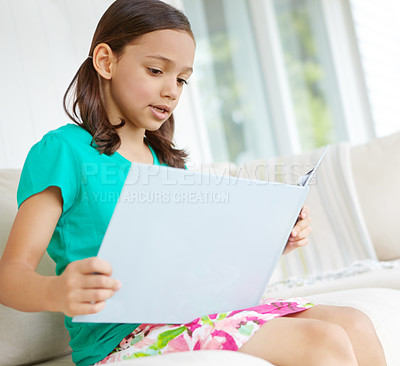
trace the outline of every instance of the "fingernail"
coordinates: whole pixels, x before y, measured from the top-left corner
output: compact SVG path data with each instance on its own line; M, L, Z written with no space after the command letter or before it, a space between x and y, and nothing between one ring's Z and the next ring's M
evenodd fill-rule
M122 283L118 280L117 282L117 286L116 290L118 290L122 287Z
M307 216L306 213L302 213L301 217L304 218Z
M294 230L292 233L292 236L296 236L297 234L296 230L295 232Z

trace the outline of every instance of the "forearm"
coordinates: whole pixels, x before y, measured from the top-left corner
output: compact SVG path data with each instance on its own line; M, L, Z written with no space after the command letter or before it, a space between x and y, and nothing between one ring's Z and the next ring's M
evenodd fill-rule
M22 264L16 263L0 263L0 302L4 305L18 310L27 312L48 311L60 311L55 307L54 294L54 287L57 280L57 276L43 276L30 269Z

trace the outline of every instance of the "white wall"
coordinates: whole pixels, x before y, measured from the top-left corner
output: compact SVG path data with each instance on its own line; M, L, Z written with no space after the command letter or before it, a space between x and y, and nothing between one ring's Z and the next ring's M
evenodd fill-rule
M400 130L400 22L399 18L400 12L400 0L351 0L352 14L361 57L361 62L364 74L376 132L376 136L383 136Z
M0 68L2 72L2 81L0 85L0 168L21 167L29 149L45 133L69 121L62 108L62 98L77 69L86 57L98 19L112 1L105 0L0 0L0 41L1 47Z
M0 168L21 168L31 146L36 142L48 131L71 121L63 111L62 98L69 84L82 62L86 59L97 22L113 0L0 0L0 42L1 46L0 69L2 73L2 81L0 85ZM176 136L177 147L188 148L194 161L209 160L207 145L204 132L193 117L193 92L187 90L176 112L177 121Z

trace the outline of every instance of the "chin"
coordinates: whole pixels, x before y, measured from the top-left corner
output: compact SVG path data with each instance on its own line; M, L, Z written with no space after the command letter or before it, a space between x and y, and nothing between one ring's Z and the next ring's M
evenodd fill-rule
M166 121L159 123L154 123L146 127L146 130L149 131L157 131Z

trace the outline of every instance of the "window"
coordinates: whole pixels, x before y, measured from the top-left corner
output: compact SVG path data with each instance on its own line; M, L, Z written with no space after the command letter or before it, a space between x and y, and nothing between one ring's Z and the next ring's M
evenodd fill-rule
M376 135L382 136L399 131L400 127L399 119L400 111L400 26L398 16L400 9L400 2L396 0L382 0L378 2L372 1L350 0L356 35L360 51L361 64L365 77L366 84Z
M330 39L324 17L326 13L319 0L182 0L183 8L192 25L197 44L194 79L199 90L197 94L201 106L213 162L230 161L238 163L258 158L264 158L309 150L316 147L349 139L343 102L350 104L342 95L342 91L338 86L337 69L330 45Z
M302 150L307 150L330 143L335 143L347 138L343 124L344 120L338 93L332 59L323 19L323 15L318 0L274 0L274 5L287 74L298 130L300 142Z
M260 156L267 156L275 154L276 149L274 135L270 121L268 101L252 28L246 0L204 0L198 1L186 0L183 2L185 12L190 20L195 34L197 45L197 51L195 65L195 77L200 90L199 97L208 133L212 153L213 161L231 161L240 162Z

